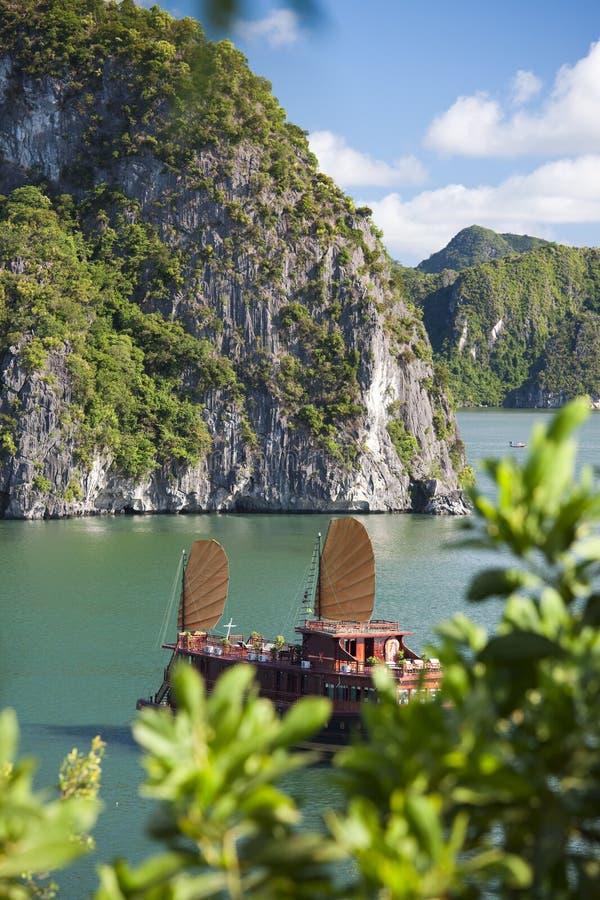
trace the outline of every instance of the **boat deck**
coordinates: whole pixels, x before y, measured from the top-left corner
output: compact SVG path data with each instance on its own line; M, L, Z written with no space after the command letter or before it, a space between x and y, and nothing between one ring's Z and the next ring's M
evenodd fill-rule
M256 664L264 668L315 674L324 677L334 674L348 678L370 679L373 665L356 660L313 657L302 658L290 648L277 650L253 648L240 641L228 647L218 643L218 638L211 639L210 635L187 636L181 635L177 644L171 643L162 645L165 649L194 658L212 658L230 662L246 662ZM384 663L395 679L413 689L422 681L438 680L442 677L439 660L406 659L398 663Z
M386 620L372 620L365 622L327 620L321 619L306 619L302 626L298 626L296 630L300 632L317 632L335 636L354 635L384 635L393 632L407 636L413 632L402 630L398 622L393 622Z

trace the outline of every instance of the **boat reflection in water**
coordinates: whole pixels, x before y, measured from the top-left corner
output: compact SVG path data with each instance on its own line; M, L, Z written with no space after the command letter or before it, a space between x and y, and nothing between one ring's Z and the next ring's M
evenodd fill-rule
M408 647L405 640L412 632L402 630L398 622L372 619L375 594L375 565L371 542L365 527L352 517L331 520L322 552L320 535L314 550L311 587L305 594L304 621L294 629L300 637L299 643L288 643L280 636L270 640L253 631L248 637L231 633L231 619L225 637L212 632L224 612L229 580L227 555L221 545L213 539L194 542L184 573L179 609L177 642L163 644L172 654L160 688L151 699L138 701L138 708L147 705L172 705L170 676L175 661L185 659L199 671L210 692L221 672L240 662L254 665L260 693L271 700L281 714L302 696L327 696L332 702L332 714L327 725L311 742L311 746L330 750L347 742L352 731L360 726L361 703L376 701L376 692L371 676L372 667L380 663L388 668L395 682L398 702L434 697L440 687L442 674L438 660L421 658Z

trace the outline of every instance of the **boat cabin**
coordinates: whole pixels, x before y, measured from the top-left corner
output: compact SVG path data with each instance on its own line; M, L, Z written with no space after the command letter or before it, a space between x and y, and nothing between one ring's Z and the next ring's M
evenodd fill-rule
M399 623L379 620L372 620L364 623L354 622L342 622L319 619L306 620L304 624L295 630L302 635L302 663L306 668L314 666L322 670L330 669L336 671L362 673L378 662L384 663L393 668L399 667L417 657L405 644L405 637L412 633L401 630Z

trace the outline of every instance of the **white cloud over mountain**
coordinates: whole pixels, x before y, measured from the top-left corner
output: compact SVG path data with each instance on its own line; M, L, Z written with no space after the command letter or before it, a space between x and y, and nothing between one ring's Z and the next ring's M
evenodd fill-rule
M404 201L398 193L392 193L378 201L363 199L373 210L375 222L384 231L384 242L392 256L408 264L415 263L441 248L461 229L475 223L502 232L524 233L552 238L554 227L567 224L600 222L600 154L550 162L525 175L511 176L496 186L467 187L461 184L449 185L439 189L421 192L411 199Z
M505 111L499 101L484 93L459 97L449 109L434 119L426 134L426 146L443 153L475 157L558 156L596 152L600 146L600 42L591 45L588 55L572 66L564 65L558 71L551 93L536 110L526 111L519 109L511 114ZM524 102L539 93L541 86L534 73L520 71L513 81L513 99Z
M330 131L318 131L309 135L310 148L319 161L321 170L331 176L341 187L368 186L391 187L412 184L420 184L425 181L427 173L421 162L413 156L404 157L390 163L375 159L369 155L351 148L342 137Z
M237 20L235 27L235 32L240 39L250 42L263 41L276 49L296 43L301 38L301 31L299 17L293 10L281 8L273 11L263 19L257 20Z

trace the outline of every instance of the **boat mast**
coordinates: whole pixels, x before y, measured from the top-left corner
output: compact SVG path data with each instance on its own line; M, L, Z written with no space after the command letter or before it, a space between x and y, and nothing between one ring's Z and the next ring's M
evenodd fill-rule
M185 628L185 578L186 562L187 558L185 549L182 553L181 597L181 630L183 633L186 629Z
M316 548L317 562L317 578L315 600L316 600L315 607L316 617L321 620L321 556L322 552L321 547L321 533L319 532L317 536Z

